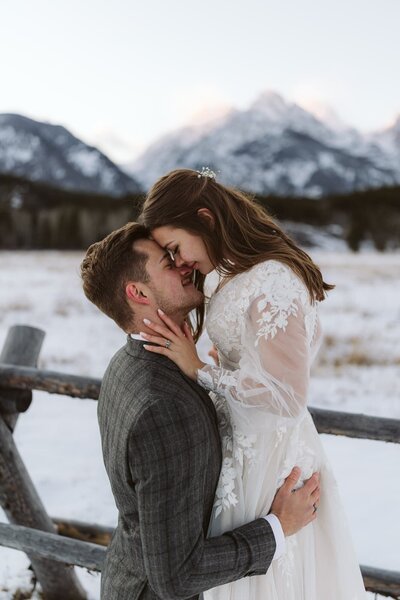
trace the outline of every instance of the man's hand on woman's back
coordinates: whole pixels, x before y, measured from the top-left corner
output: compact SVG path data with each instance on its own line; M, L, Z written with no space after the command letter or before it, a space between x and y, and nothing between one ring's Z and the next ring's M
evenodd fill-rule
M316 518L320 499L319 473L314 473L310 479L305 481L303 486L297 489L294 489L302 472L298 467L294 467L282 486L278 490L273 501L270 512L277 516L281 524L285 536L293 535Z

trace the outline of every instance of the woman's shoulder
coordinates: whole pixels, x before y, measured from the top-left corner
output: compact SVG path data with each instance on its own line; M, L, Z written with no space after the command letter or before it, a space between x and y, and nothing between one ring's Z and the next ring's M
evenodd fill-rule
M289 265L281 261L274 259L267 259L256 264L247 271L248 277L254 280L258 279L264 283L272 285L276 280L299 280L297 275Z
M267 259L257 263L247 271L248 273L259 274L271 275L276 274L276 275L290 273L294 274L291 268L285 263L276 259Z
M297 299L303 302L307 302L308 296L308 291L303 281L287 263L274 259L269 259L260 262L255 265L247 272L251 285L253 296L262 294L268 297L269 302L280 302L285 298L292 301Z
M308 297L308 292L303 282L287 264L275 259L267 259L259 262L250 268L232 277L213 294L213 298L222 296L225 303L229 300L239 300L243 309L246 309L253 301L261 296L267 297L271 303L280 302L283 297L294 299L296 297L302 301Z

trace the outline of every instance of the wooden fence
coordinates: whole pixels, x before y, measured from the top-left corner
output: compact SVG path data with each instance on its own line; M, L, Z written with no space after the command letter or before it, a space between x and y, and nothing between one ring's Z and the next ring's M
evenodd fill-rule
M84 600L86 594L74 572L73 565L96 571L101 571L108 543L112 534L112 528L56 517L51 517L47 514L15 444L13 433L19 415L28 409L32 400L32 390L42 390L49 393L94 400L98 398L101 380L38 369L37 362L45 334L41 330L26 326L15 326L10 329L0 356L0 503L10 523L0 523L0 545L25 552L30 559L36 578L40 582L45 600ZM400 443L400 420L309 408L319 433ZM378 569L367 566L361 566L366 588L370 591L383 596L400 599L400 572Z

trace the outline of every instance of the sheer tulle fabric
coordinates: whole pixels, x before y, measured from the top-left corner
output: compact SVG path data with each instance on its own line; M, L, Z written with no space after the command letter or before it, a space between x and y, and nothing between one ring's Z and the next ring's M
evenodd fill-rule
M270 316L274 311L264 294L251 302L248 310L244 317L242 336L242 343L246 350L241 356L238 369L233 371L208 365L199 372L198 378L203 387L221 394L228 400L234 422L238 423L242 429L248 427L252 433L258 430L264 431L282 425L294 426L303 415L306 407L310 365L308 341L304 325L304 310L297 300L293 302L292 313L287 319L281 318L282 327L276 326L264 334L265 326L271 323Z
M334 478L326 458L317 432L306 406L311 364L320 344L321 332L316 307L310 303L308 291L296 275L285 265L276 261L266 261L233 279L211 299L207 316L207 330L219 353L220 367L208 365L198 372L198 382L211 392L217 410L223 449L223 464L208 535L217 535L268 513L276 491L295 464L301 467L302 474L298 486L316 470L320 471L323 493L317 519L297 534L288 538L285 555L273 562L266 575L247 578L204 593L205 600L358 600L366 596Z

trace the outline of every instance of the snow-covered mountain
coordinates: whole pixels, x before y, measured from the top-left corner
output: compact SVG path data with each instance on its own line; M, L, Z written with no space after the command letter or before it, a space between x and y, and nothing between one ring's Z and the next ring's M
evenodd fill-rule
M280 95L273 92L265 92L246 110L231 110L207 127L188 126L163 137L152 145L132 164L125 167L146 189L160 176L171 169L185 167L198 169L206 165L220 172L219 181L253 192L262 194L299 195L318 197L334 193L344 193L354 190L400 183L400 121L395 135L392 130L368 137L334 119L322 120L296 104L284 100Z
M387 160L394 170L398 172L400 169L400 115L399 115L392 125L382 131L373 133L369 137L371 144L375 146L379 149L383 149L385 158Z
M0 173L17 175L33 181L45 182L61 188L120 196L130 192L140 192L140 185L130 176L124 172L95 147L89 146L74 136L64 127L40 122L15 114L0 114Z

